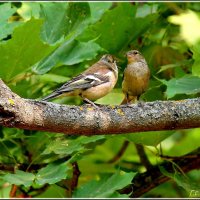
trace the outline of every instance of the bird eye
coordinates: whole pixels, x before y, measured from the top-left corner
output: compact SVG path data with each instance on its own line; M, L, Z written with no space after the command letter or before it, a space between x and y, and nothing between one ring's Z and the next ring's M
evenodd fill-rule
M132 52L136 55L139 53L136 51Z
M107 60L109 63L113 63L113 59L110 55L109 57L108 55Z
M101 59L109 63L114 63L115 61L113 57L112 56L112 55L107 54L105 55L101 58Z
M108 59L108 62L110 63L114 62L110 59Z

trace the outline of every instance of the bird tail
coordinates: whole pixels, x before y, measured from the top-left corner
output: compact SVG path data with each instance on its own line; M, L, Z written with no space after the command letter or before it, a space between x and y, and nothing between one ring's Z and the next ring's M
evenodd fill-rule
M54 98L62 94L55 92L54 92L49 95L41 99L41 101L46 101Z

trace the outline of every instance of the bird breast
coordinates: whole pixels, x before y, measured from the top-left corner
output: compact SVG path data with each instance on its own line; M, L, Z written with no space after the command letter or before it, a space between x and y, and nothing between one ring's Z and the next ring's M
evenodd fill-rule
M117 80L113 72L112 71L108 71L110 72L107 72L106 76L110 77L109 78L109 80L107 82L99 84L98 86L92 87L87 89L82 92L82 96L85 98L86 98L90 100L96 100L100 98L101 98L109 93L114 87L117 81Z
M149 80L150 72L148 67L146 63L144 62L136 62L134 63L128 64L128 65L124 72L124 79L122 85L123 92L127 93L133 96L138 96L140 95L147 89Z

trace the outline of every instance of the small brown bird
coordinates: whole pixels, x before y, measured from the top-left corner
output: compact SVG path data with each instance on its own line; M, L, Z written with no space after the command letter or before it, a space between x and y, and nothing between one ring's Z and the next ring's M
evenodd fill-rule
M147 89L149 81L150 75L150 71L147 64L145 59L139 51L135 50L132 50L126 53L127 56L128 64L124 71L123 78L122 86L122 90L125 95L125 97L121 104L125 104L133 102L135 103L145 91Z
M61 95L64 96L79 96L85 101L95 106L95 104L91 101L94 101L108 94L114 87L117 81L118 77L118 68L114 59L112 55L108 54L106 54L96 63L94 64L82 73L79 75L73 78L57 89L52 93L46 97L42 99L43 101L51 99Z

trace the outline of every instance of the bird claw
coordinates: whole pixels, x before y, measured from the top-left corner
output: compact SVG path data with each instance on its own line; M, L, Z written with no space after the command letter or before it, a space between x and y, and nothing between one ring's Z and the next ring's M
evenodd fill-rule
M100 106L99 108L100 104L96 104L88 99L84 98L83 101L87 104L91 105L97 109L100 109ZM98 107L98 105L99 105L99 106Z
M145 102L140 100L139 102L138 100L138 107L142 107L143 108L145 104Z

